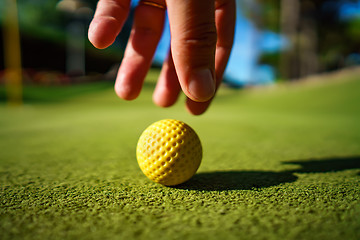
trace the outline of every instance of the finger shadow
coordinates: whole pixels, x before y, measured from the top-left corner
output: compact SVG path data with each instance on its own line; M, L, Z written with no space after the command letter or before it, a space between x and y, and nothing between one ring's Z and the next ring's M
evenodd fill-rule
M259 188L264 188L278 185L284 183L293 182L297 180L296 176L289 172L281 172L259 171L218 171L214 172L205 172L196 174L193 178L186 182L175 187L181 189L194 190L213 191L236 190L247 190Z
M349 157L337 157L322 159L318 159L300 160L283 162L283 164L294 164L299 165L302 167L291 172L298 173L315 173L334 172L353 169L360 169L360 156L351 156Z

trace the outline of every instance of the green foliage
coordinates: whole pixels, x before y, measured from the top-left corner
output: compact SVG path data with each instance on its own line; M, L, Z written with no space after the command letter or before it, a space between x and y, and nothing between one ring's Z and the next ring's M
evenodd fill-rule
M293 62L301 65L300 56L302 52L312 51L311 56L315 56L313 62L317 62L318 66L317 72L322 72L347 67L347 63L346 59L350 54L359 52L360 46L359 40L360 36L360 27L359 20L355 18L344 20L340 20L340 11L342 4L352 2L359 2L356 0L342 1L320 0L315 1L303 0L298 0L299 5L298 22L292 31L298 35L291 37L292 52ZM281 1L258 1L262 4L263 12L263 28L272 30L281 33L280 18ZM262 56L261 62L270 64L277 69L279 66L279 58L274 62L274 54ZM301 44L299 39L309 39L309 31L312 31L310 41L306 44ZM312 44L311 48L305 48ZM290 75L296 75L299 73L289 74ZM292 69L290 66L286 69ZM300 66L298 68L303 68Z
M354 42L359 42L360 36L360 18L353 18L353 19L349 21L346 27L346 32L350 39Z
M258 0L258 1L261 5L262 9L263 27L269 30L276 31L274 32L279 32L279 28L280 8L280 1L278 0Z
M60 29L64 27L64 21L61 17L61 13L56 9L57 0L19 0L18 3L19 18L20 22L24 29L29 28L36 26L41 27L51 27L55 28Z

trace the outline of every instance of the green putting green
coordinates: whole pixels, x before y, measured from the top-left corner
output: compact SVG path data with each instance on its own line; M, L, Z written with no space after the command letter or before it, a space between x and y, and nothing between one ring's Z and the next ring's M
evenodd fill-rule
M19 109L0 104L0 239L160 239L356 239L360 239L360 77L347 75L327 83L288 85L267 89L234 90L221 88L215 101L207 113L201 116L190 116L183 107L184 97L172 108L160 109L151 103L152 83L146 84L140 98L129 103L118 99L111 88L103 87L98 91L90 90L98 85L79 86L71 93L70 87L48 88L48 96L41 94L41 101L29 101ZM172 118L184 121L198 133L203 145L204 157L198 172L191 180L177 187L165 187L148 180L138 166L135 153L137 141L143 130L152 123L165 118ZM158 74L154 69L149 76L151 83Z

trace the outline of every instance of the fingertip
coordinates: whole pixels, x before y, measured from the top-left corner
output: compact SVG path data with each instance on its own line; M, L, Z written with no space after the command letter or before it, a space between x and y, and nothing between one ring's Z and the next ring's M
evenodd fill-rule
M97 17L99 18L94 18L89 27L88 33L88 37L89 41L93 44L94 47L101 49L103 49L109 46L115 41L116 37L120 31L121 27L119 23L115 18L111 17Z
M170 51L167 58L164 62L160 75L153 94L153 102L157 105L161 107L169 107L175 104L178 98L181 91L180 83L179 82L172 58L171 52Z
M131 91L132 90L128 87L123 87L125 86L119 87L118 88L116 84L115 87L115 92L119 98L130 101L136 99L138 96L138 94Z
M165 108L172 106L175 103L173 102L168 101L164 98L160 97L159 96L154 94L153 97L153 101L157 106Z
M129 84L123 83L125 82L121 80L123 79L118 79L115 84L114 87L115 92L118 97L125 100L129 100L128 101L136 99L138 97L139 93L138 91L134 91L133 87Z
M153 95L153 101L157 106L164 107L164 108L169 107L175 104L177 100L179 92L180 91L174 92L170 91L163 87L157 87Z
M193 71L190 76L187 87L188 94L187 95L193 100L197 102L205 102L211 99L214 95L216 90L215 81L211 70L209 69L202 69L198 70L193 70Z
M164 98L164 90L157 86L154 91L153 96L152 94L152 99L155 104L160 107L168 107L172 105L171 103Z

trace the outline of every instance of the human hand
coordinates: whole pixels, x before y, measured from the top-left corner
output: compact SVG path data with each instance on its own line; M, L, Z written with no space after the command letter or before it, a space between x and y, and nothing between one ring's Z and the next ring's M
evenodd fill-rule
M158 106L167 107L173 105L176 101L181 90L187 95L186 105L189 112L195 115L199 115L206 111L220 83L228 61L233 42L235 23L235 0L150 0L142 0L135 11L133 26L121 65L118 72L115 84L115 91L119 97L128 100L135 99L140 93L144 79L151 65L152 59L161 36L165 19L165 11L167 7L170 25L171 37L171 47L167 58L164 62L153 96L153 100ZM130 10L130 0L100 0L93 19L90 25L88 36L91 43L98 48L105 48L112 44L121 30Z

